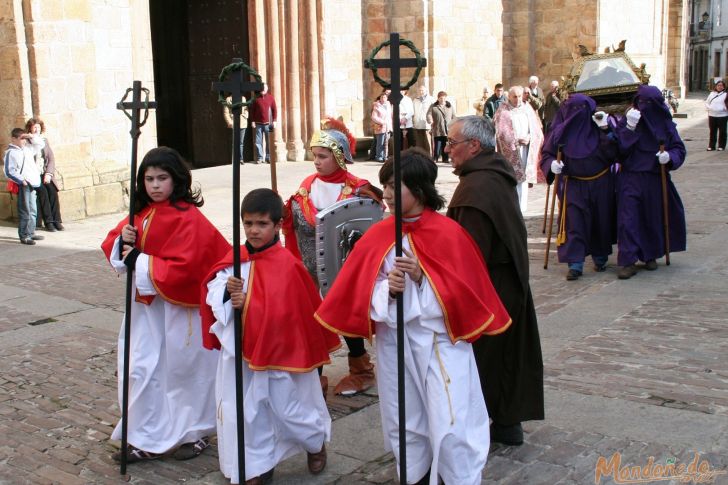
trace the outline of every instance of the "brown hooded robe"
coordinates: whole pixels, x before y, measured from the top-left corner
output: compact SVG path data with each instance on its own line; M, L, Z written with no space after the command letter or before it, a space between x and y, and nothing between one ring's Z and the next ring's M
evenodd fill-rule
M511 328L498 336L483 336L472 344L489 415L496 422L502 425L511 425L523 421L544 419L543 366L536 314L529 284L529 264L527 248L527 232L517 200L515 173L506 158L492 150L485 150L462 165L456 173L461 178L448 208L447 216L460 223L471 235L479 247L486 262L492 282L513 322Z

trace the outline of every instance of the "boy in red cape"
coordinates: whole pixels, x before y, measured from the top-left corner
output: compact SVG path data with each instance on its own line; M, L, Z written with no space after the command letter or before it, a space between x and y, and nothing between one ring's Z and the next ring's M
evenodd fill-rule
M247 242L241 248L241 279L234 278L232 249L211 271L204 281L202 291L204 304L201 308L204 343L206 348L220 348L215 393L217 412L218 447L221 471L234 483L241 483L238 474L236 421L234 309L242 310L243 342L243 367L245 431L246 485L265 483L272 478L273 468L281 461L299 452L307 451L309 472L319 474L326 465L325 441L330 437L331 420L320 387L317 368L330 362L329 353L341 346L338 336L317 324L312 315L322 299L302 263L280 245L278 236L283 214L282 199L270 189L256 189L247 194L242 203L241 212Z
M102 248L116 272L134 271L131 313L130 365L128 423L128 462L154 459L176 447L175 459L188 459L199 455L209 444L209 436L215 429L215 409L212 394L216 359L202 348L198 310L200 294L198 288L205 273L230 247L226 240L198 209L203 203L200 192L191 188L191 175L176 150L159 146L146 154L138 170L134 226L129 225L127 217L111 230L102 244ZM122 392L124 333L122 325L118 343L119 402ZM120 422L112 433L112 439L121 439ZM120 237L125 243L120 255ZM118 452L113 458L121 459Z
M489 449L489 422L471 344L478 336L498 334L510 326L510 319L493 288L484 261L471 237L455 222L437 213L445 203L434 187L438 167L423 150L416 148L402 152L403 257L394 257L394 218L390 217L370 228L358 242L315 316L323 326L343 335L370 338L377 333L378 384L385 448L392 451L399 462L398 435L396 293L403 293L404 306L407 466L409 483L438 483L438 475L448 484L480 484ZM379 175L390 212L394 212L393 165L391 160L383 165Z
M313 134L310 144L314 157L315 173L307 177L296 192L286 203L286 211L283 227L286 248L302 261L315 284L318 285L315 243L316 214L339 201L353 197L367 197L381 202L381 192L366 180L356 177L347 170L347 164L353 164L352 154L355 150L355 139L347 129L343 122L330 118L322 120L322 130ZM365 348L363 339L359 338L344 337L348 350L349 375L345 376L336 386L334 390L335 394L352 395L366 390L375 384L374 367ZM325 394L328 384L327 377L321 376L321 384Z

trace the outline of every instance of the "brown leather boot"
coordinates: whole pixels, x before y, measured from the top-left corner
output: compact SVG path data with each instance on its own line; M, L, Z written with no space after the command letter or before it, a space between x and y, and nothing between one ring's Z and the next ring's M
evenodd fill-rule
M322 472L326 465L327 461L327 455L325 447L325 444L323 444L321 450L316 453L307 453L307 462L310 473L314 474L318 474Z
M365 391L374 385L376 381L374 371L374 366L370 361L370 355L366 353L359 357L348 357L349 369L350 373L341 380L334 389L335 394L340 394L346 396L353 395Z

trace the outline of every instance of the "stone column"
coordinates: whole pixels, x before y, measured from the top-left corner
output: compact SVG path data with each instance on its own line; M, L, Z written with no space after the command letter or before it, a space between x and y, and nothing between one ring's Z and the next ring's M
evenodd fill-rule
M307 21L306 38L306 66L305 77L306 81L305 85L307 89L304 95L306 106L306 114L307 136L303 143L307 144L312 134L320 128L320 121L321 117L320 106L319 75L319 61L318 63L319 49L318 18L316 4L316 0L304 0L305 13L305 17Z
M268 63L265 77L270 89L271 95L275 98L278 109L278 122L274 131L271 137L273 140L271 152L271 156L277 161L286 161L286 151L285 142L283 138L283 128L285 124L282 115L282 109L284 105L283 92L282 86L283 82L280 69L281 57L279 22L279 4L274 1L265 1L266 23L266 35L265 39L269 46L267 59Z
M286 55L285 59L287 80L286 84L287 90L286 109L287 121L286 125L287 131L287 160L304 160L305 152L301 137L300 81L299 83L300 67L299 42L298 43L299 27L298 3L294 0L289 3L285 15L287 27L286 44Z

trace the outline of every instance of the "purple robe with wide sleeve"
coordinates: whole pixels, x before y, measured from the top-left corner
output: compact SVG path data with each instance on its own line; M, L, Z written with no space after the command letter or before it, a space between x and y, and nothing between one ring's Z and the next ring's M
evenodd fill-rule
M558 193L560 204L559 214L563 214L559 221L559 232L565 231L566 240L557 246L559 263L582 263L587 255L598 256L606 256L612 253L612 245L615 239L615 208L614 175L610 167L617 161L618 151L616 142L608 132L600 130L592 124L594 128L599 134L599 143L592 152L582 157L569 157L566 148L562 154L564 166L559 181ZM541 153L541 171L548 175L549 182L554 178L550 171L551 163L557 157L552 145L547 143ZM566 186L566 208L564 212L564 186ZM591 180L581 180L599 176Z
M686 247L686 230L684 208L678 193L670 178L670 171L678 169L685 161L686 149L671 119L661 119L664 101L651 91L660 91L653 87L641 87L637 99L649 97L653 105L641 105L642 118L633 132L627 126L625 118L620 121L616 131L623 160L618 185L618 265L623 266L631 265L638 261L649 261L665 256L665 244L663 220L663 200L660 167L656 156L660 141L664 142L665 150L670 154L670 162L664 166L666 173L670 252L684 251ZM642 88L654 88L648 91L643 92Z

